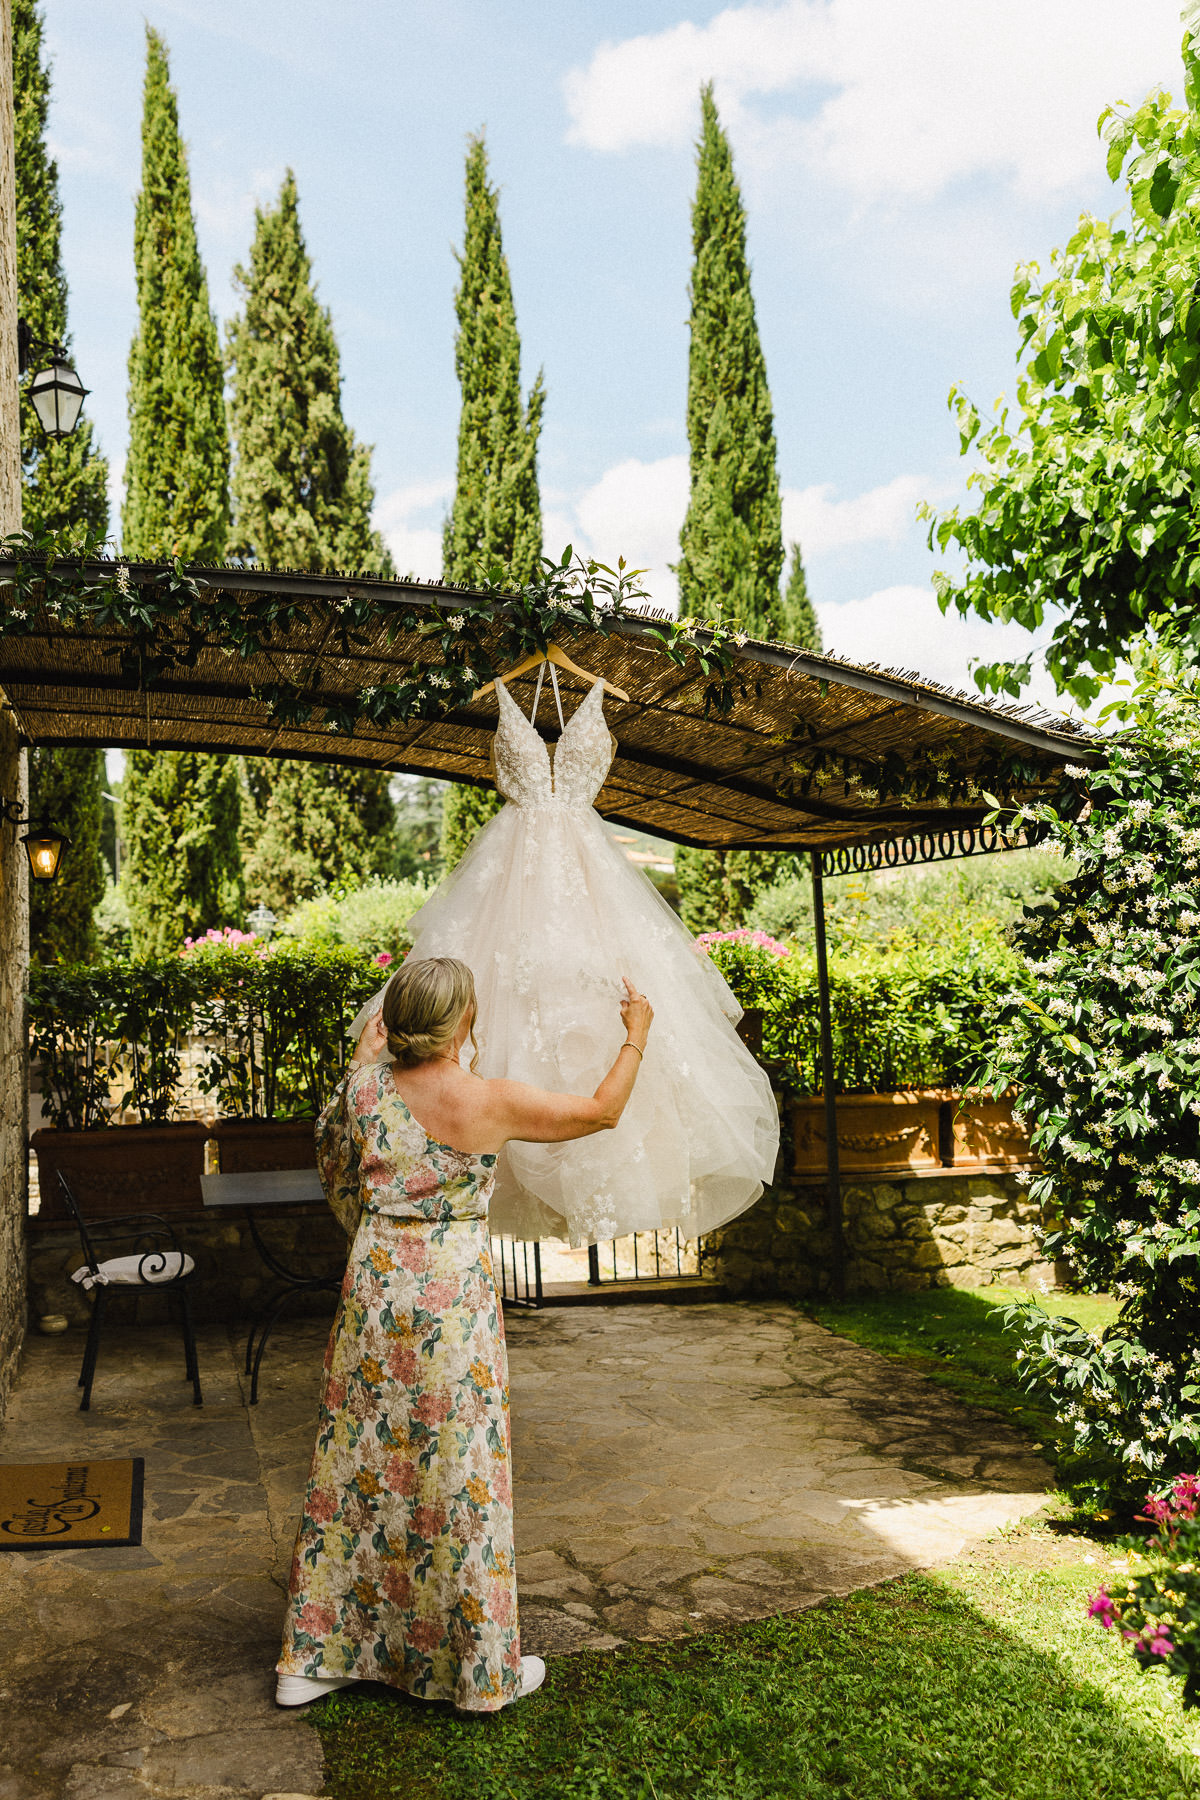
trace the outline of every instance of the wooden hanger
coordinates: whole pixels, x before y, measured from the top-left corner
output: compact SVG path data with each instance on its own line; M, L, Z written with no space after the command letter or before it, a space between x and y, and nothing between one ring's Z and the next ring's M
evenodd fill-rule
M540 664L549 662L574 674L592 684L600 680L609 693L620 700L629 703L629 695L603 678L595 675L574 663L556 643L551 643L544 654L540 652L531 653L496 679L506 683ZM495 688L496 682L489 682L475 692L471 700L476 700Z

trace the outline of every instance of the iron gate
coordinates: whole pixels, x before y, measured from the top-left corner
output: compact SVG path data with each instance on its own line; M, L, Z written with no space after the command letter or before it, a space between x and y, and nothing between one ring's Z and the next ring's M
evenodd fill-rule
M686 1240L678 1229L639 1233L588 1247L588 1287L600 1287L610 1283L655 1282L687 1279L703 1275L705 1262L712 1256L710 1239ZM493 1236L492 1241L493 1264L503 1302L536 1308L553 1302L554 1296L546 1294L540 1242ZM694 1269L685 1265L694 1260Z

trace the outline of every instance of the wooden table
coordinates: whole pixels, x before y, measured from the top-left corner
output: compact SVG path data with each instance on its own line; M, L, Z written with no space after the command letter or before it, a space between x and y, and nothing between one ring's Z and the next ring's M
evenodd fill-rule
M271 1249L260 1233L257 1214L275 1207L326 1203L316 1168L205 1175L200 1178L205 1208L239 1208L244 1212L255 1246L266 1267L277 1277L281 1285L253 1319L246 1345L245 1373L251 1377L250 1405L257 1404L260 1367L268 1339L281 1312L295 1294L319 1292L339 1293L343 1275L307 1276L285 1265Z

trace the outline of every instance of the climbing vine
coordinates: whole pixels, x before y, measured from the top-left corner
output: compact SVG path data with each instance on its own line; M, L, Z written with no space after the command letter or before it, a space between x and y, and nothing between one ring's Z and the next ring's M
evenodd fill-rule
M542 558L534 579L514 590L499 564L483 573L477 588L434 588L437 598L389 605L388 642L415 631L426 652L406 678L348 693L323 690L319 658L366 649L380 612L376 594L357 592L352 574L342 596L259 593L215 585L177 559L135 569L122 560L96 568L105 544L99 532L17 533L0 542L0 554L14 569L0 600L0 637L87 628L122 634L107 650L123 678L149 689L171 671L194 666L201 652L217 640L227 655L245 660L286 647L286 637L297 625L326 627L318 651L301 681L265 683L254 689L275 723L297 724L321 715L330 732L351 733L359 722L380 726L445 716L522 656L588 631L611 637L648 596L638 581L644 572L577 556L569 545L558 560ZM705 706L725 712L750 683L738 674L736 652L747 636L729 627L661 618L647 632L671 661L681 667L693 656L706 679Z
M416 634L422 650L403 678L347 692L326 687L322 664L378 645L379 593L348 573L342 594L259 592L213 581L177 558L155 565L100 561L105 542L97 531L15 534L0 542L0 555L12 569L0 591L0 637L88 630L114 634L105 651L123 682L148 690L172 672L194 667L201 653L217 644L226 656L245 660L290 650L289 637L300 626L317 645L300 676L261 683L252 690L274 724L299 725L318 719L331 734L350 735L362 723L382 730L411 720L444 718L523 657L590 632L613 637L630 618L675 666L696 668L704 680L704 712L726 715L739 697L762 691L759 666L738 656L749 637L736 621L646 616L642 571L578 556L569 545L557 560L542 557L533 579L514 589L500 564L486 569L475 588L432 585L418 598L405 586L386 606L389 646L402 634ZM804 799L838 779L853 783L861 801L955 804L1043 789L1056 762L1019 747L988 748L967 758L917 745L874 758L812 746L818 728L799 715L775 742L796 747L795 759L778 783L783 794Z

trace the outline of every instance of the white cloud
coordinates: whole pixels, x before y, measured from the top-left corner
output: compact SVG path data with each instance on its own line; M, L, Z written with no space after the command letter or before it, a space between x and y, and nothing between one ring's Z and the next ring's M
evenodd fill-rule
M629 566L648 570L642 581L656 606L673 611L677 601L677 583L667 564L677 560L679 531L686 510L689 486L688 459L681 454L650 461L627 459L607 470L600 480L576 496L548 495L544 523L544 541L548 554L558 554L567 543L613 566L622 555Z
M547 553L557 555L567 543L612 564L622 555L630 566L648 570L643 580L655 605L673 611L677 603L677 581L669 566L678 559L680 530L686 510L689 490L688 458L680 454L649 461L631 458L611 467L596 483L574 496L562 493L547 496L544 519L544 540ZM919 475L902 475L860 494L837 499L832 483L782 491L785 542L800 541L807 565L824 555L869 542L899 543L915 526L915 506L920 499L943 500L949 491Z
M428 580L439 580L442 568L442 519L453 497L454 483L452 477L408 484L378 499L372 521L381 533L390 550L398 573Z
M1036 640L1019 625L990 622L974 615L942 614L931 589L913 585L901 585L880 590L860 599L839 604L817 604L826 650L860 664L876 663L886 668L912 672L979 698L969 665L973 659L992 661L1023 658ZM1054 711L1064 711L1065 704L1046 675L1038 672L1036 662L1034 680L1023 697Z
M802 489L784 489L783 498L784 541L799 541L806 560L853 545L874 541L897 543L914 527L916 505L922 498L935 501L945 497L944 492L921 476L901 475L884 484L848 499L835 500L833 484L821 484Z
M861 199L930 198L965 177L998 175L1026 198L1072 187L1096 175L1095 121L1103 106L1120 99L1137 100L1149 86L1179 82L1181 28L1176 0L953 0L783 0L783 4L730 7L701 27L687 20L664 31L600 45L585 68L571 70L564 82L570 142L599 151L686 146L697 132L697 87L710 78L741 156L756 164L799 160Z

